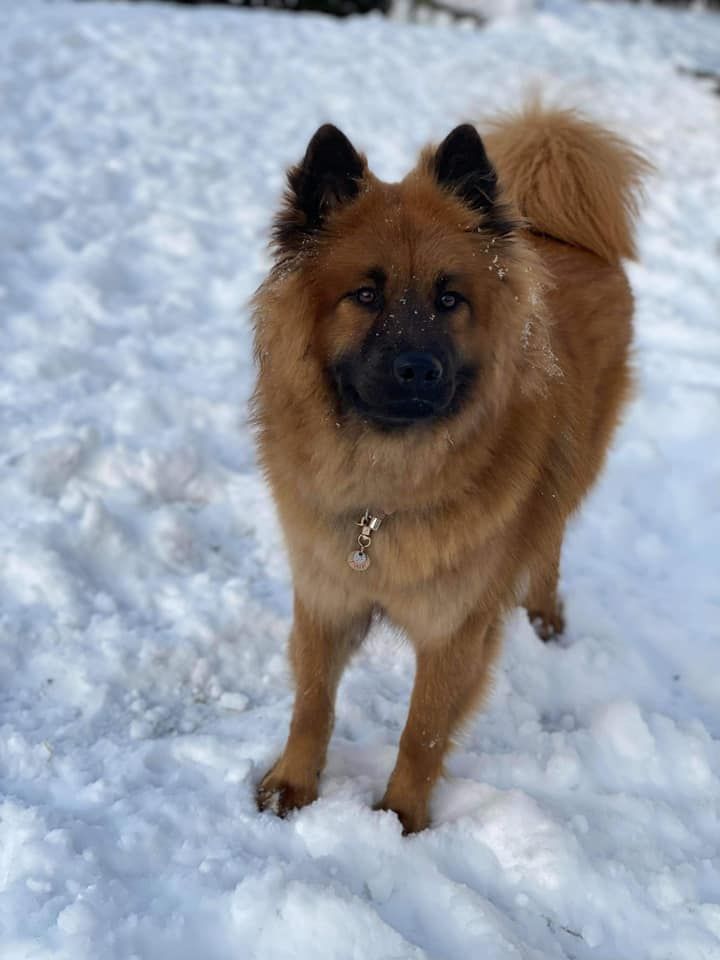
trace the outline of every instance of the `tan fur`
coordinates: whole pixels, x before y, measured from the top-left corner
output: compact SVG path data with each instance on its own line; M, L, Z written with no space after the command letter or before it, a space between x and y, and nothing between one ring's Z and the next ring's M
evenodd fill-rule
M415 687L395 769L380 806L397 812L407 832L427 826L430 793L454 733L483 695L500 641L503 617L518 600L526 599L541 634L563 629L556 580L565 523L596 478L631 384L628 360L633 302L619 258L633 253L632 218L642 160L618 138L574 114L536 109L495 124L486 144L507 192L530 226L502 239L492 235L465 205L434 182L427 152L401 184L383 184L366 171L360 197L335 212L314 243L277 265L256 297L256 344L260 370L254 403L260 453L286 536L294 576L295 620L289 648L298 692L284 754L258 787L258 804L281 813L314 800L331 730L336 686L349 655L363 639L372 616L379 613L406 631L418 654ZM373 262L388 267L391 297L399 300L409 283L443 270L462 273L470 306L451 318L452 334L465 355L479 358L483 372L468 404L452 419L398 434L380 433L358 418L341 416L326 370L329 361L366 334L367 320L343 296ZM346 564L364 508L391 513L372 541L370 570L359 574ZM516 595L527 584L527 598Z
M507 194L536 231L591 251L611 263L635 256L633 222L637 212L638 188L651 166L623 140L582 117L574 110L548 109L535 102L518 113L499 118L491 123L484 139L489 152L498 167Z

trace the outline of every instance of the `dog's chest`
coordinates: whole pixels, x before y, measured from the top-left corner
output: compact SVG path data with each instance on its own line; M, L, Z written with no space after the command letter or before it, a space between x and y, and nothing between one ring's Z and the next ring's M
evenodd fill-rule
M307 603L333 620L371 607L383 609L393 622L415 635L423 634L430 639L447 633L457 627L473 604L485 592L494 563L493 551L484 550L481 544L469 549L466 538L454 537L452 525L446 525L444 537L439 537L436 529L416 518L409 519L397 514L386 516L378 527L365 534L357 522L351 519L346 523L330 523L317 531L314 537L303 536L290 543L295 585ZM367 561L357 568L347 561L358 553Z

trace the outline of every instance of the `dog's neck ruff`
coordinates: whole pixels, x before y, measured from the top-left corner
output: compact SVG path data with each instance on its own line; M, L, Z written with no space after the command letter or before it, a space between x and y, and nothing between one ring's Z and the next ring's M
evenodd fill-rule
M369 508L366 508L360 520L355 523L362 529L357 537L357 548L350 553L347 559L348 564L354 571L363 572L369 568L371 561L368 551L371 546L373 536L389 513L381 511L374 514Z

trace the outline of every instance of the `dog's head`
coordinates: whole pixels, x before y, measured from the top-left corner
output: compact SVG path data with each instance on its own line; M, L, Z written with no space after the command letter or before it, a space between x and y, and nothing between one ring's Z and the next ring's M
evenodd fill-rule
M459 430L497 412L515 387L526 359L539 277L536 261L521 237L514 211L503 201L496 171L474 126L457 126L437 148L424 150L417 167L400 183L383 183L370 172L364 159L339 129L326 124L315 133L300 164L290 170L285 204L273 228L276 265L258 300L258 349L269 365L295 385L295 401L316 400L323 391L335 421L361 424L376 434L429 435L440 426Z

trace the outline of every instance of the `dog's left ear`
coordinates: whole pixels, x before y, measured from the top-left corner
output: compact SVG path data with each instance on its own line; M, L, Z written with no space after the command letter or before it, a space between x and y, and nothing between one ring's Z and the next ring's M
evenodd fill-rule
M497 175L494 167L488 157L483 143L475 127L468 123L455 128L438 147L433 159L434 173L439 184L453 191L467 204L474 209L483 212L489 212L497 200Z
M354 199L360 191L362 179L367 169L364 157L358 153L345 135L335 126L327 124L320 127L310 141L302 161L288 171L288 189L285 200L285 206L275 222L274 240L279 252L294 253L309 236L321 228L328 215L337 207Z

